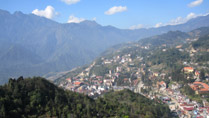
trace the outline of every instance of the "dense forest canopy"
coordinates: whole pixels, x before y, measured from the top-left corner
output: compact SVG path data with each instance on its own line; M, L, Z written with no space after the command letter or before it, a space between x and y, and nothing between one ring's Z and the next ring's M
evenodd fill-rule
M150 118L157 117L155 118L169 117L170 113L169 108L165 105L148 99L143 96L136 94L129 90L125 90L117 92L110 92L99 98L95 100L84 95L69 91L66 91L56 86L43 78L40 77L26 78L21 77L16 80L11 78L8 83L0 87L0 117L2 118L17 117L15 118L22 117L75 117L73 118L80 117L90 117L88 118L97 117L143 117Z

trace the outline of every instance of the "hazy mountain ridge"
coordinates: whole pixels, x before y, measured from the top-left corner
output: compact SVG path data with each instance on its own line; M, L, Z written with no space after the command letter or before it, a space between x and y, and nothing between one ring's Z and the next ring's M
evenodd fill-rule
M189 43L190 44L204 48L204 50L207 50L209 30L209 27L205 27L203 28L199 28L187 33L179 31L170 31L170 32L148 38L142 39L137 42L128 43L126 44L118 45L114 48L111 48L105 51L102 55L92 62L96 64L91 68L99 66L100 66L104 68L109 65L105 65L103 61L106 60L114 60L117 56L121 57L124 55L131 55L131 60L133 60L132 62L136 67L137 68L141 66L140 64L137 66L134 64L140 62L141 63L145 63L147 64L151 62L156 64L159 62L166 65L166 63L169 59L169 64L174 65L178 61L187 60L191 59L188 57L189 53L185 51L179 51L179 49L176 49L176 45L177 46L183 47L181 48L185 50L189 47ZM54 83L59 84L65 81L66 78L69 78L78 77L76 76L85 71L86 68L90 68L91 64L90 66L86 66L82 68L78 68L61 76L56 79L55 79ZM209 52L201 54L201 53L195 55L200 55L207 61L207 57L208 53ZM124 64L119 63L119 64L112 63L111 65L116 65L119 67ZM195 57L194 60L197 60L201 57ZM110 70L115 70L115 68L107 68ZM200 39L196 41L191 41L196 39ZM141 62L138 60L142 59L143 61ZM198 63L198 61L195 62ZM201 39L203 38L204 40ZM96 75L99 76L101 75Z
M51 72L56 72L68 70L73 68L90 62L97 56L108 48L114 45L126 42L138 40L142 38L151 36L172 30L176 30L187 31L204 26L209 26L208 18L209 16L201 17L194 19L190 21L185 24L188 29L185 28L183 24L176 26L167 26L159 28L132 30L119 29L111 26L102 26L98 24L94 21L85 21L78 24L74 23L68 24L61 24L48 19L31 14L27 15L20 12L15 12L13 15L6 11L0 10L0 41L2 46L0 48L0 52L1 65L7 65L1 67L0 74L3 75L0 82L5 82L8 80L3 80L10 77L23 75L26 76L42 75ZM200 25L192 25L189 28L189 25L198 22L200 18L201 22Z

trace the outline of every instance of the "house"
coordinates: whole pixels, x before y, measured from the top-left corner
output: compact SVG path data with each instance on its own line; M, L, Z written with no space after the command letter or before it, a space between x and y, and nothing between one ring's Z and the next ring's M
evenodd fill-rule
M104 77L102 76L96 76L97 79L102 79Z
M72 81L72 79L70 78L68 78L65 80L71 83Z
M105 59L104 64L111 64L112 62L108 60L106 60Z
M184 67L183 71L186 73L190 73L194 72L194 68L192 67Z
M112 86L112 80L110 79L104 79L104 85L111 86Z
M171 98L167 97L162 97L162 100L165 101L171 101Z
M154 71L153 76L158 77L159 75L159 73L155 72Z
M82 86L80 85L84 84L78 81L74 82L74 85L77 86Z
M183 45L179 45L175 47L178 49L183 47L181 46Z
M123 82L124 80L124 83L126 83L130 80L128 78L124 78Z
M157 87L162 89L166 89L166 83L163 81L159 82L157 82Z
M195 71L195 75L197 79L198 78L200 77L200 73L197 71Z
M162 73L161 72L160 77L162 77L162 79L164 79L166 75L165 73Z
M201 74L197 71L195 71L195 75L198 76Z
M194 110L194 107L192 106L191 106L182 107L185 109L183 110L190 111Z
M190 53L196 53L197 52L193 47L190 51Z
M195 82L191 85L189 86L194 90L196 94L200 94L209 93L209 87L206 83L200 82Z
M138 79L134 80L133 81L133 85L136 86L137 86L137 85L139 81Z
M179 89L181 87L179 85L175 83L176 84L172 84L171 87L173 90Z
M195 81L200 81L200 72L199 71L195 71L194 75L194 79L198 79Z
M116 72L121 72L122 70L122 68L120 67L116 67Z

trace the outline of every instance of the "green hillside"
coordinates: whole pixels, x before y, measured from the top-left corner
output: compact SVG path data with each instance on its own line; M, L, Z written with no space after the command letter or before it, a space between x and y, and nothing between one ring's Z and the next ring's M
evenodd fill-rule
M102 97L95 100L84 95L69 91L64 91L48 81L44 79L39 77L29 78L23 79L25 78L21 77L16 80L11 78L8 83L3 86L0 86L0 117L5 118L36 117L65 117L82 118L89 117L87 118L100 117L141 117L152 118L157 117L155 118L169 117L170 112L167 106L148 99L138 94L136 94L129 90L125 90L118 92L110 92Z

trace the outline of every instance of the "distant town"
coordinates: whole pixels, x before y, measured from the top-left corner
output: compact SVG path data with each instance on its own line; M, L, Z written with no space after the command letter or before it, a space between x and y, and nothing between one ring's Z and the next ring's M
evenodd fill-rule
M189 88L187 89L192 89L195 93L193 94L200 96L202 102L193 100L188 96L182 92L182 88L183 84L173 81L168 84L167 83L165 78L167 77L171 82L172 76L165 72L161 72L153 71L153 69L147 68L146 63L143 63L144 57L137 56L133 60L131 52L123 55L114 55L113 58L108 58L102 57L98 60L94 62L84 70L75 76L73 77L66 78L65 81L62 81L59 86L65 89L85 94L91 97L95 98L104 94L109 91L119 91L125 89L129 89L135 92L143 95L150 99L167 104L172 112L174 117L189 118L208 118L209 114L209 102L204 98L208 98L209 88L208 84L209 80L207 72L202 75L202 72L197 69L201 66L197 63L191 62L182 62L183 67L180 71L185 78L191 82L187 84ZM191 47L183 49L182 45L178 45L174 48L182 52L187 52L191 58L199 51ZM108 70L102 70L106 73L98 75L92 70L102 65L101 67L110 66L114 67ZM150 45L145 46L135 45L137 47L143 50L150 50ZM161 50L163 52L167 51L166 44L163 44ZM138 68L136 65L136 60L141 64ZM201 82L201 78L203 78L199 76L204 76L204 82ZM196 39L191 40L187 39L189 41L196 41ZM202 65L200 65L204 68L208 68ZM148 83L144 78L149 80ZM128 74L126 77L124 73ZM149 81L155 81L150 83Z

